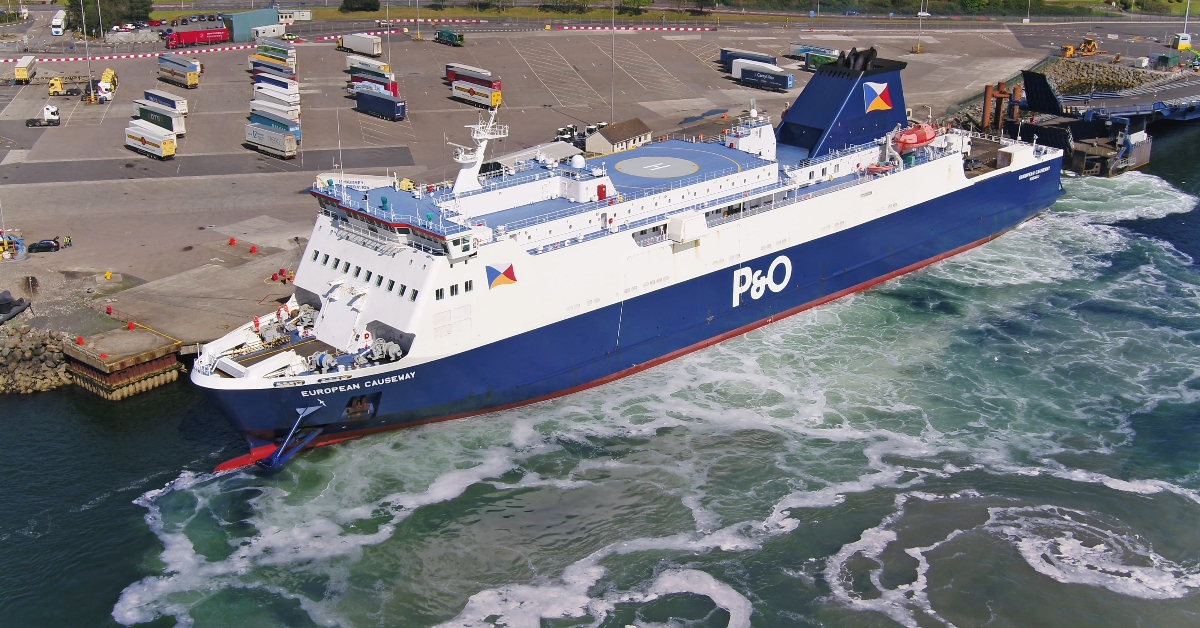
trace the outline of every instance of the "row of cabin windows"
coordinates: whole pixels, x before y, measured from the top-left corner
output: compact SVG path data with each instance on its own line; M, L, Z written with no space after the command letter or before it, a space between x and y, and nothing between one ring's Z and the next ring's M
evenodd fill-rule
M809 181L815 179L815 170L810 170L808 174ZM828 168L821 168L821 178L828 176ZM840 164L833 164L833 173L836 174L840 171Z
M466 280L463 284L463 292L469 292L473 290L473 280ZM445 288L438 288L435 292L435 300L441 300L445 298ZM459 288L458 284L454 284L449 287L449 292L450 296L457 296L459 293Z
M363 276L363 280L369 285L374 277L374 286L381 287L385 278L381 275L376 275L371 271L367 270ZM342 273L348 273L351 265L350 262L342 262L340 258L334 258L331 267L336 271L340 264ZM314 251L311 260L315 262L320 257L322 266L328 265L330 258L329 254L321 255L319 251ZM397 286L396 281L388 279L387 282L386 290L391 293ZM398 296L404 296L408 290L406 285L400 284L396 292ZM359 278L362 273L362 268L355 265L353 275L355 278ZM415 301L419 290L413 289L410 294L410 301Z

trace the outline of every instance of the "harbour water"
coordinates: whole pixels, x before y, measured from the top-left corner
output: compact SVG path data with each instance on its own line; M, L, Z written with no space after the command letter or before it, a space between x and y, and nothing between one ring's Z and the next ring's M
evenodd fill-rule
M3 399L6 445L0 452L0 624L16 626L670 626L1195 625L1200 607L1200 337L1200 217L1199 130L1178 129L1155 143L1155 161L1145 171L1111 179L1065 179L1067 194L1048 213L988 245L919 272L609 385L533 407L380 435L306 453L275 475L206 472L243 448L220 415L183 381L115 405L72 390Z

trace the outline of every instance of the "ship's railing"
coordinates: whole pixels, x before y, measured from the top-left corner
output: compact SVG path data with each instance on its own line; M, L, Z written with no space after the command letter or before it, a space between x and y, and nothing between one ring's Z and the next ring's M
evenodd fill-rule
M810 167L838 159L842 157L869 150L878 150L880 145L875 142L869 142L837 150L831 150L826 154L816 158L802 160L796 164L785 168L785 172L790 172Z
M451 222L435 222L420 216L389 211L385 210L380 207L371 207L367 201L351 198L341 192L336 184L332 186L325 186L314 184L313 191L328 197L336 199L339 205L371 216L393 224L404 224L445 237L454 234L469 231L467 227ZM359 191L353 192L360 197L363 193Z
M333 219L332 229L343 232L334 236L350 240L362 246L373 249L383 255L392 255L401 248L407 246L437 256L446 254L441 248L428 246L421 243L414 238L407 238L393 232L374 232L357 225L329 210L322 210L320 213Z
M669 185L645 189L629 195L623 194L603 200L581 203L556 211L500 225L506 233L591 211L595 211L619 204L629 202L715 179L724 177L751 169L775 164L759 158L758 162L745 168L732 167L679 180Z

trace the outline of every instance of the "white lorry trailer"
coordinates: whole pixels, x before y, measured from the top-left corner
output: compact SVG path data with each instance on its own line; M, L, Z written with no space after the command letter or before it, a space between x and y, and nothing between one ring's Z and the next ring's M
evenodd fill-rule
M245 131L246 142L259 151L285 159L293 158L298 154L296 138L294 134L288 131L256 123L246 124Z
M362 34L351 34L338 37L337 42L337 50L371 56L378 57L382 55L382 41L380 37L374 35Z
M140 120L132 120L125 130L125 147L140 153L160 160L171 159L175 156L176 138L175 134L159 127Z

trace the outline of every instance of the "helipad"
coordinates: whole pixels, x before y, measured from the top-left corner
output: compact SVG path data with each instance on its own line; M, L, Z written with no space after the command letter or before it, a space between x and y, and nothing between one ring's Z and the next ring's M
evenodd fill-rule
M673 157L635 157L618 162L615 166L616 170L624 174L647 178L670 178L683 177L696 173L699 169L699 165L691 160Z

